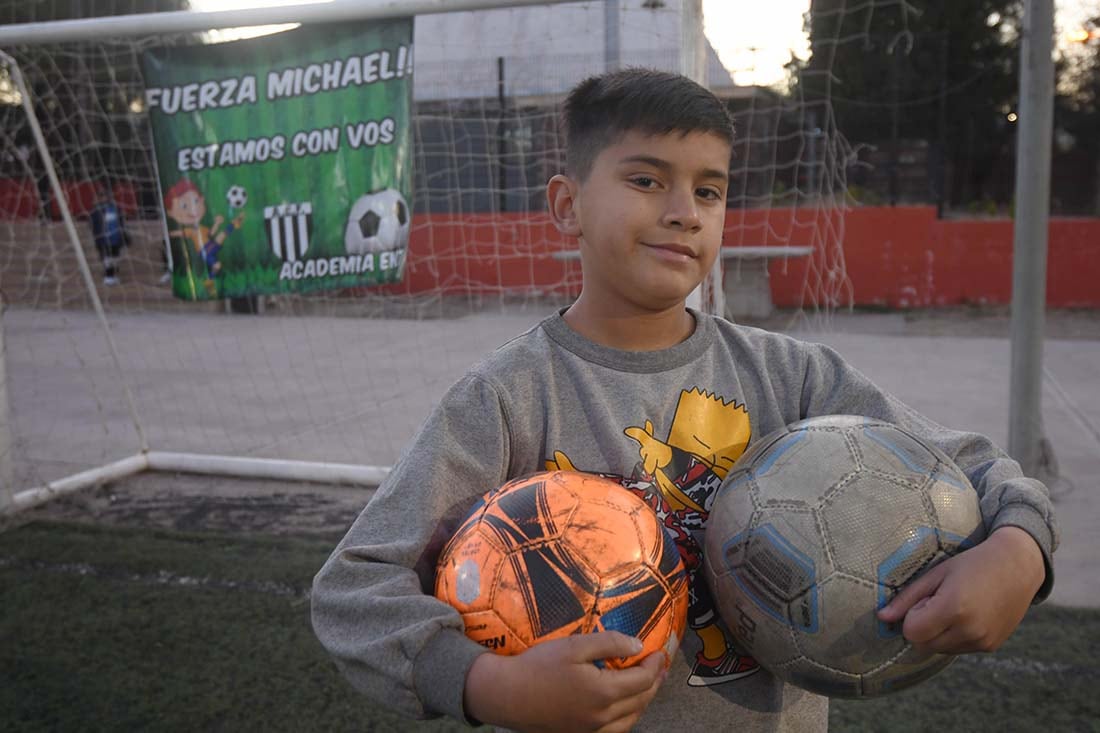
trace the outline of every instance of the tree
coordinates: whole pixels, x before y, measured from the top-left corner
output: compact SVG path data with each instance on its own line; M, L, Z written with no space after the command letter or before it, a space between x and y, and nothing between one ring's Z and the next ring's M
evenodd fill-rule
M1012 185L1004 186L1004 166L1011 163L1014 141L1013 117L1017 95L1018 38L1022 9L1018 0L905 0L853 4L844 0L813 0L808 25L812 55L797 75L794 91L810 102L820 101L832 110L838 130L851 142L891 148L896 171L898 146L902 140L927 140L932 154L931 197L958 204L993 197L1007 202Z
M1086 23L1086 29L1094 31L1092 40L1064 55L1058 66L1059 92L1055 101L1055 149L1053 187L1056 202L1064 203L1068 211L1100 216L1100 35L1100 14ZM1062 176L1058 175L1060 167L1065 171Z

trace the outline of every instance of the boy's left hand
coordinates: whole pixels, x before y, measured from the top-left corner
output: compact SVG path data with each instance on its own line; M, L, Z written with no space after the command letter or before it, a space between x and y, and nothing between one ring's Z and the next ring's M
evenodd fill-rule
M996 651L1018 626L1045 578L1045 569L1041 551L1033 538L1023 530L1012 526L1005 526L998 529L980 544L941 563L904 588L893 600L878 612L878 619L891 624L903 619L902 634L920 652L952 654Z

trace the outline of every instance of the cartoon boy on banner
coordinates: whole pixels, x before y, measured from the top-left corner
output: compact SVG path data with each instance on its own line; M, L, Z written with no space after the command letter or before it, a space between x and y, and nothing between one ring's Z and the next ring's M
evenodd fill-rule
M187 179L181 179L171 187L165 196L165 214L178 225L179 229L169 230L169 236L183 240L191 246L198 257L204 263L206 275L202 283L210 296L216 296L216 278L221 268L218 256L227 237L242 226L245 212L238 213L223 230L224 216L216 215L210 228L201 224L207 212L205 198L196 185Z

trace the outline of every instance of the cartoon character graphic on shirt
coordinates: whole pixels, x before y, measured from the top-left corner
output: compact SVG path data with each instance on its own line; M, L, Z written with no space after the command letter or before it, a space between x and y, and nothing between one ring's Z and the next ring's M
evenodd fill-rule
M221 269L218 257L226 238L243 224L244 212L239 213L221 230L225 217L216 215L210 228L201 224L207 212L205 198L196 185L187 179L181 179L169 189L165 196L165 214L178 224L179 228L168 232L169 236L182 239L190 244L206 266L204 285L210 296L216 296L216 287L214 279Z
M651 421L645 420L644 425L627 427L623 434L637 444L640 459L630 477L609 476L647 502L655 511L669 533L674 537L690 581L689 626L703 643L687 682L688 686L712 686L749 676L760 669L752 657L738 651L717 613L707 583L698 573L702 566L703 533L715 493L733 464L744 451L751 435L750 419L745 406L700 389L682 390L667 437L658 437ZM546 461L547 470L577 470L564 452L555 451L551 460Z

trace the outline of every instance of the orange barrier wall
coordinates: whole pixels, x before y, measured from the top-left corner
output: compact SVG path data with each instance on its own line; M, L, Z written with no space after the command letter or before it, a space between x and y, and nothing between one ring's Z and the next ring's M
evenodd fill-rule
M937 220L933 207L860 207L847 212L783 209L733 210L727 211L725 246L814 245L816 251L809 257L771 260L769 267L774 302L782 307L809 307L826 291L836 291L841 304L847 304L849 292L854 305L905 308L965 304L1006 304L1011 298L1013 231L1012 220ZM552 252L576 246L557 233L545 215L511 214L472 214L463 216L423 215L414 216L406 282L389 290L402 293L438 290L448 293L542 292L576 294L580 285L579 265L552 259ZM1047 302L1050 307L1100 307L1100 218L1056 218L1051 221L1048 248ZM841 248L825 246L824 240L844 242Z
M1011 219L938 220L932 207L858 207L846 212L808 207L797 209L728 210L724 246L809 245L816 247L811 257L772 260L768 265L774 302L781 307L808 307L822 304L822 295L831 293L837 305L877 306L903 308L966 304L1004 304L1011 301L1013 226ZM537 293L576 295L581 283L579 263L553 259L553 252L577 247L556 231L545 214L414 215L405 282L384 289L392 293L442 292L448 294ZM1047 306L1100 308L1100 218L1054 218L1049 228ZM29 202L36 194L30 181L0 181L0 218L32 218L38 206ZM76 214L83 213L90 206L93 188L89 182L67 183L64 188ZM133 214L137 203L132 189L123 184L114 191L126 214ZM840 240L842 247L825 245Z
M938 220L932 207L864 207L849 211L844 215L843 270L850 280L855 305L901 308L965 304L1009 304L1011 297L1013 250L1013 222L1008 219L976 220ZM1048 307L1100 307L1100 218L1053 218L1048 231L1047 302ZM810 260L775 261L769 266L774 301L783 307L802 304L807 282L812 286L829 265L818 250ZM791 223L792 244L811 244L797 236L808 229L804 221ZM727 218L727 234L740 232L736 216ZM790 220L790 213L776 216L774 211L766 214L774 224Z
M28 178L18 179L0 179L0 220L25 219L33 219L38 215L39 203L39 195L34 181Z

